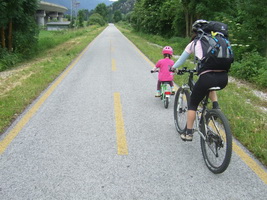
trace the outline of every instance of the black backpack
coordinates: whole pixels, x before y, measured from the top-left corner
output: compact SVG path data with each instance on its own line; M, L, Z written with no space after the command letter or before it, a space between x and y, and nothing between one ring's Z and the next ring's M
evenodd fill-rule
M199 29L197 37L194 39L195 43L195 46L198 40L200 40L203 52L203 58L202 60L198 60L198 74L199 74L204 71L209 70L225 70L228 72L234 60L234 56L230 43L228 39L228 28L226 24L220 22L210 21L210 22Z

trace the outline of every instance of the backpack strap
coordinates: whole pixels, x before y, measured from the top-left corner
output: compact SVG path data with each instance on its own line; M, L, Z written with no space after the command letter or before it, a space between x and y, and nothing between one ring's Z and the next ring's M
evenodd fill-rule
M223 38L225 41L227 45L227 47L229 54L229 58L233 58L234 56L233 51L231 47L230 43L224 36Z
M200 36L196 36L199 38L196 40L194 40L194 53L195 51L196 43L201 40L205 33L202 29L199 28L199 31L201 31L201 34L197 34ZM199 64L200 62L199 59L197 63L197 58L198 57L194 56L194 64L198 63Z

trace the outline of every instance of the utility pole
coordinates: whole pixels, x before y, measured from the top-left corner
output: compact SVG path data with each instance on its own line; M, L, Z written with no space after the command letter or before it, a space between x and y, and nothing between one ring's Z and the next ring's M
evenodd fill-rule
M72 0L72 7L74 7L75 13L75 18L76 16L75 21L75 26L77 26L77 8L80 4L81 3L76 0Z
M71 16L70 20L72 23L72 15L73 11L72 10L73 4L73 0L69 0L71 1Z

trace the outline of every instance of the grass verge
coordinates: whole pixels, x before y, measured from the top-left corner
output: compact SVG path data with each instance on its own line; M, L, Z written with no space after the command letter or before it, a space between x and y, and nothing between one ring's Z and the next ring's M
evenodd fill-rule
M4 131L11 123L35 98L39 96L42 91L48 87L48 86L70 63L100 32L102 32L105 27L91 26L81 29L62 32L51 32L43 31L40 33L39 46L40 44L39 50L40 54L33 59L21 64L15 68L1 73L0 80L0 133L2 134Z
M237 139L245 146L267 167L267 122L267 112L263 110L260 106L267 108L267 102L253 94L252 90L244 86L241 86L235 83L229 83L227 87L223 90L218 92L219 100L221 109L226 115L230 123L232 132L236 139ZM174 48L174 53L178 52L182 53L189 39L169 40L164 39L157 36L153 36L134 32L128 27L121 24L116 25L124 35L134 43L154 64L162 57L161 53L162 47L154 48L159 45L162 46L169 45ZM183 84L187 77L183 76L175 76L175 82L179 85ZM187 61L185 65L186 66L194 68L193 64ZM176 43L180 41L180 45Z

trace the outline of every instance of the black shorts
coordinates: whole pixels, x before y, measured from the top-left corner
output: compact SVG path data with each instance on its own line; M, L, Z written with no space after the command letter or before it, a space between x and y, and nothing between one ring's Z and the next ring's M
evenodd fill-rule
M208 89L212 87L219 87L222 89L227 86L228 80L228 76L227 72L209 72L200 76L195 85L192 92L189 105L189 110L192 110L196 111L199 104L204 98L207 94L208 93Z

